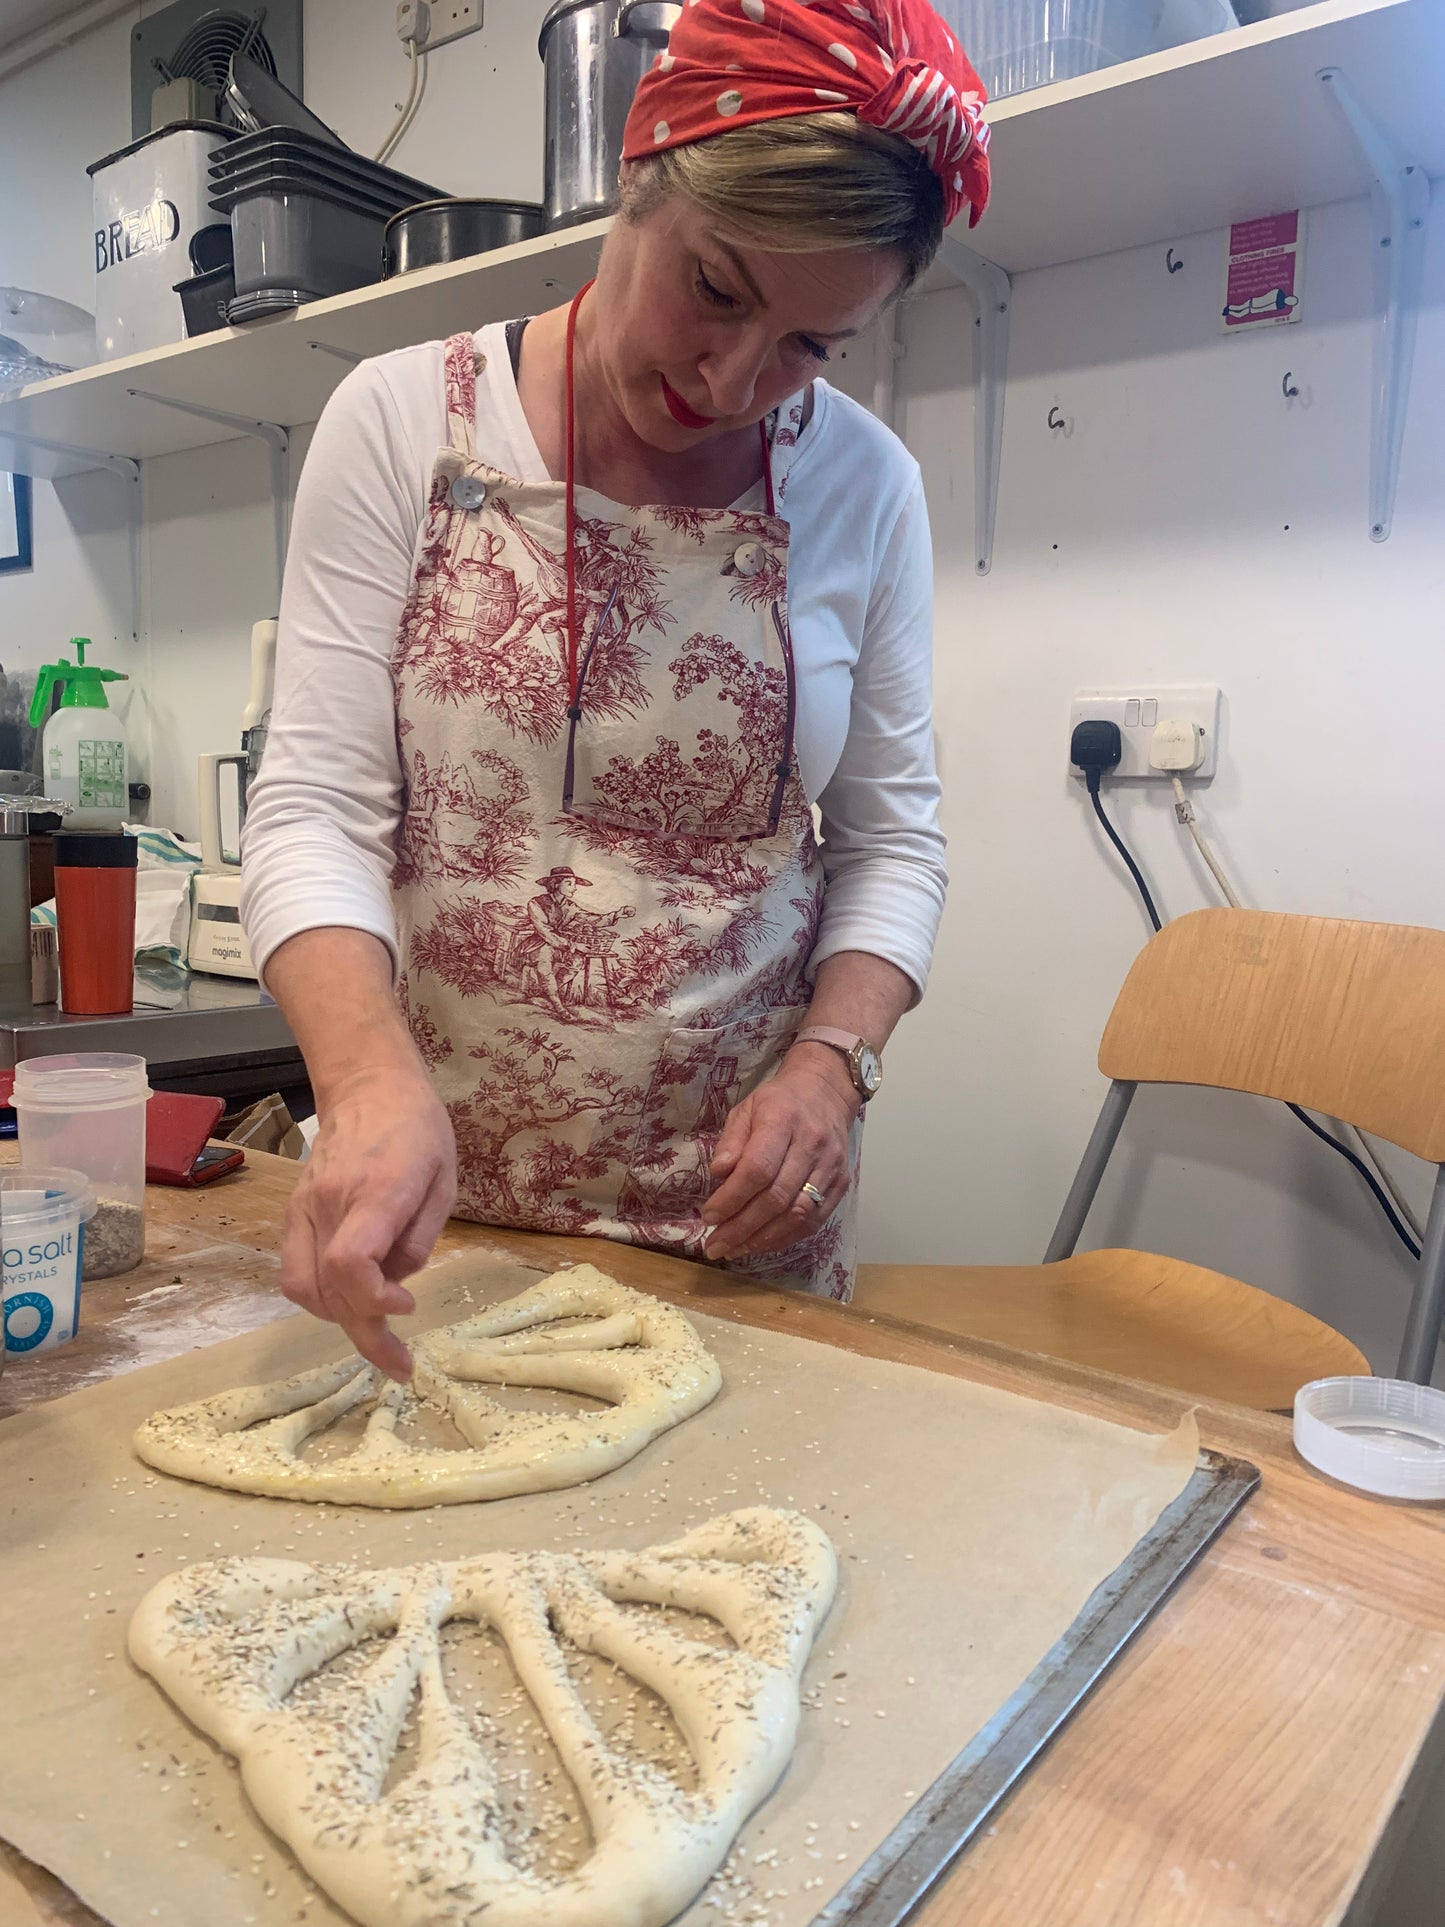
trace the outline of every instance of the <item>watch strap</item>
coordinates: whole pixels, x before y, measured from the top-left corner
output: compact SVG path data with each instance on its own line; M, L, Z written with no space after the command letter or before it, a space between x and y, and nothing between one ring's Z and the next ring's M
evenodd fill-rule
M795 1043L816 1042L831 1046L846 1053L851 1053L866 1041L858 1035L836 1028L824 1026L811 1026L799 1031L794 1038Z

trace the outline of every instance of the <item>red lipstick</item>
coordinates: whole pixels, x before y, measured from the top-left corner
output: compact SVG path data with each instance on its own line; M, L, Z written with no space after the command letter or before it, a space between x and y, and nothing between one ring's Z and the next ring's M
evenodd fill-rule
M671 386L664 376L659 376L665 402L673 418L683 427L697 430L713 425L716 418L700 414L693 410Z

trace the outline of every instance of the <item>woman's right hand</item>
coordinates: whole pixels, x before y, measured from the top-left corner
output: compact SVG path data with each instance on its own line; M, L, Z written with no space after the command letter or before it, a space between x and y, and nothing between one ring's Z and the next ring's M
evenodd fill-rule
M387 1324L388 1316L412 1313L416 1303L401 1281L424 1266L454 1206L456 1187L456 1152L451 1122L418 1059L379 1069L369 1068L329 1090L319 1133L287 1211L281 1251L281 1290L297 1306L340 1325L362 1356L401 1383L411 1378L410 1352Z

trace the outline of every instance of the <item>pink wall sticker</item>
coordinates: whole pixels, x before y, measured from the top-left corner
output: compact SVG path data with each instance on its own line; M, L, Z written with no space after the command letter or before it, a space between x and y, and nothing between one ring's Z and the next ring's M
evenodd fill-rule
M1303 219L1299 210L1289 212L1236 223L1230 229L1222 323L1226 331L1278 325L1296 321L1301 314Z

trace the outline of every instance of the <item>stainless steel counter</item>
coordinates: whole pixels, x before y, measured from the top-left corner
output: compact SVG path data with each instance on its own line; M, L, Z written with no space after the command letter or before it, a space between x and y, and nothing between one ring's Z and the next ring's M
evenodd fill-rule
M67 1016L55 1006L35 1006L28 1012L0 1011L0 1068L11 1068L20 1060L62 1051L122 1051L145 1056L153 1081L183 1088L189 1083L219 1092L259 1085L268 1090L303 1081L305 1073L297 1046L282 1012L255 982L178 971L150 970L136 975L134 1012L118 1017Z

